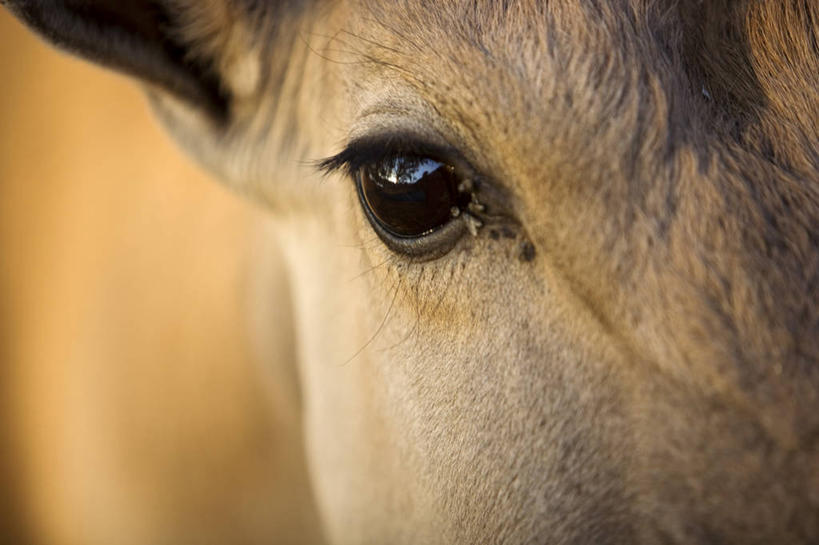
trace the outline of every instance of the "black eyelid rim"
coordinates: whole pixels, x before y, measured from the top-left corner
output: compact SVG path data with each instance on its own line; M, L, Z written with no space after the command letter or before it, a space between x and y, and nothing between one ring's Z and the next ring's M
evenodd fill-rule
M414 156L432 159L459 169L468 164L458 150L451 146L430 143L428 139L411 134L403 133L389 133L377 135L370 135L356 138L349 142L341 152L334 156L321 160L317 164L317 168L326 174L342 171L352 176L363 166L399 156Z

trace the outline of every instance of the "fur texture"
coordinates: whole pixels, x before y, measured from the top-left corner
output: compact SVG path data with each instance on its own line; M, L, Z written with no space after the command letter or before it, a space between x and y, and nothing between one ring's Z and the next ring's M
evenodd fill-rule
M432 1L262 2L171 2L191 58L209 58L235 101L225 126L207 125L196 110L161 92L153 98L159 113L184 145L237 188L269 205L277 216L292 289L309 466L325 530L332 543L811 543L819 539L819 178L819 6L814 2L626 0L575 2ZM491 212L481 228L440 258L422 263L393 253L378 241L360 211L353 184L339 175L326 184L308 163L335 154L350 138L401 131L457 149L482 181L480 195Z

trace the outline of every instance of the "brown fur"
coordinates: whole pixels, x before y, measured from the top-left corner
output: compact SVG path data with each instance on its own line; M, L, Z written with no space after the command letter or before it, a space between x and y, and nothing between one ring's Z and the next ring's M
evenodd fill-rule
M227 125L216 125L162 91L153 96L157 110L183 144L237 188L272 206L292 287L309 465L325 531L331 542L562 543L810 543L819 539L819 313L816 305L819 286L819 8L814 2L690 2L631 0L577 2L357 1L265 5L263 22L250 31L240 21L258 2L207 2L186 29L195 54L211 60L229 89L243 88L246 77L228 74L239 58L261 59L254 93L236 93ZM421 263L393 254L372 235L347 179L323 183L305 164L334 154L348 138L399 129L457 148L487 182L485 196L498 213L480 232L437 260ZM510 233L509 238L488 236L491 229ZM532 259L517 259L526 244Z

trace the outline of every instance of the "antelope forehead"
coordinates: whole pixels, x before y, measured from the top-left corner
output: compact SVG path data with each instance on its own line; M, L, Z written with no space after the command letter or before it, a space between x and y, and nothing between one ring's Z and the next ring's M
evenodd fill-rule
M588 31L583 24L600 25L603 15L596 18L579 8L532 2L448 2L440 7L417 2L364 2L368 9L356 13L355 20L348 21L332 49L350 55L343 68L361 118L378 109L409 114L414 125L428 124L435 130L453 135L452 142L482 171L497 174L515 173L531 180L541 179L549 170L547 159L562 164L576 162L579 154L589 158L589 148L625 156L627 146L639 137L644 128L635 126L637 119L662 131L667 123L666 109L654 105L665 98L666 88L652 95L639 88L638 79L651 71L652 56L630 53L624 43L635 38L625 30L609 33ZM605 19L620 23L634 14L607 14Z

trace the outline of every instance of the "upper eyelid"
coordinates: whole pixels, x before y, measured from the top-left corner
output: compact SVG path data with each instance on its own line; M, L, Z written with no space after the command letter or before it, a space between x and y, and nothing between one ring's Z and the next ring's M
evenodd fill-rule
M430 142L411 134L389 133L380 135L372 135L356 138L349 142L341 152L335 155L317 162L317 169L327 174L339 171L345 171L349 174L355 173L362 166L380 161L387 158L405 155L428 157L438 161L458 167L466 163L461 155L455 148Z

